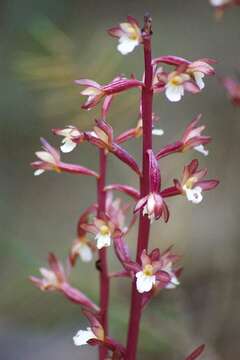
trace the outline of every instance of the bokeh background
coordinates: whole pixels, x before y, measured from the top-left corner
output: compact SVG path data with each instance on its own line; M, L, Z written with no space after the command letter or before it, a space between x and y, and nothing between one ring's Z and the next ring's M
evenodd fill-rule
M1 89L1 139L0 143L1 171L1 210L0 277L1 285L0 308L0 356L1 360L97 359L95 349L73 347L72 335L85 324L78 306L68 303L60 294L39 292L28 280L28 274L37 275L39 266L45 265L48 251L53 251L64 260L75 235L75 229L79 214L94 198L94 180L82 177L48 173L35 179L29 164L34 158L34 151L39 150L39 137L43 136L58 147L60 141L51 134L50 129L71 124L83 129L91 128L97 111L85 112L80 109L82 98L72 80L83 77L92 78L101 83L109 81L118 73L125 73L128 77L133 71L140 78L143 67L141 48L124 58L116 50L116 41L106 35L106 28L113 26L130 14L141 20L147 10L153 15L154 25L153 47L155 56L170 54L196 59L207 56L218 60L216 67L219 77L225 75L237 75L240 68L239 25L240 9L230 9L218 23L207 0L132 1L62 0L8 0L0 3L1 31L0 35ZM184 270L180 287L174 291L163 292L147 309L143 319L139 350L139 359L181 359L200 343L208 344L203 360L237 359L240 353L239 332L240 316L239 249L239 151L240 109L231 105L217 77L208 79L206 89L199 95L186 95L180 103L172 104L162 96L156 96L154 109L161 117L160 127L164 129L165 136L155 139L155 148L179 138L184 128L194 116L201 112L209 134L213 137L208 159L200 156L201 166L208 166L210 177L220 179L221 185L214 191L208 193L200 205L192 205L181 197L169 201L171 218L167 226L160 221L153 225L150 244L164 248L174 243L176 251L183 255ZM128 316L129 284L127 280L119 280L112 283L111 331L118 339L125 341ZM109 120L117 133L136 124L138 113L138 93L134 90L120 96L114 101ZM79 262L72 277L72 283L86 292L97 301L98 288L93 264L85 265ZM180 175L183 165L198 154L188 153L183 156L178 155L161 162L164 184L169 184L172 178ZM97 151L84 144L63 159L97 168ZM109 163L108 181L120 181L134 185L138 179L117 160L111 157ZM140 140L128 144L126 148L140 161ZM129 244L133 247L137 235L135 230L129 235ZM111 256L112 269L117 266L113 254Z

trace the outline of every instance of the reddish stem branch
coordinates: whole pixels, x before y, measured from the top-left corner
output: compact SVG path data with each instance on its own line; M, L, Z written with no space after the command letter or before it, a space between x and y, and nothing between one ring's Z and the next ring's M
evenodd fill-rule
M108 316L109 294L109 280L107 258L107 250L104 246L99 252L99 258L100 280L100 322L104 329L105 336L109 335L108 334ZM100 218L105 213L106 197L104 189L105 188L106 170L106 164L107 160L105 155L104 150L100 149L99 152L99 177L97 185L98 208L98 212L97 216ZM101 345L99 348L99 360L105 360L107 353L107 349Z
M143 132L143 143L142 166L142 177L140 181L140 188L141 198L149 193L149 163L147 155L147 150L152 149L152 98L153 100L152 82L153 72L152 67L151 44L151 34L144 36L144 49L145 71L145 85L142 90L142 96L141 100L142 104ZM137 346L140 326L141 312L142 295L137 292L135 280L132 285L131 306L129 324L127 346L126 360L136 360ZM138 263L140 263L140 258L143 250L148 248L149 235L150 231L150 222L148 218L141 213L140 215L138 237L137 250L137 254L136 258Z

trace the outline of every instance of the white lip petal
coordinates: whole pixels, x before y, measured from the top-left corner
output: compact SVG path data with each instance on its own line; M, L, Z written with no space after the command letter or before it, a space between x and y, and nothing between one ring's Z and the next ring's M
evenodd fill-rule
M86 244L82 244L79 250L79 254L82 261L85 262L90 262L92 260L93 256L91 248Z
M66 138L64 139L63 140L63 145L60 146L61 151L64 153L68 153L72 151L77 145L77 144L70 139Z
M188 200L195 204L199 204L202 200L203 199L202 192L202 188L198 186L192 189L187 189L189 188L184 189L186 193L186 196Z
M164 130L160 129L153 129L152 132L152 134L158 136L162 136L164 134Z
M46 171L43 169L36 169L34 172L34 176L38 176L44 173Z
M119 43L117 47L118 51L123 55L125 55L133 51L136 46L138 46L139 43L138 40L132 40L127 37L127 36L123 36L119 39Z
M194 72L194 76L196 83L201 90L205 87L205 85L203 79L205 75L202 72L196 71Z
M37 153L36 151L36 156L41 160L48 163L56 165L56 161L53 156L49 153L45 151L38 151Z
M92 328L87 328L87 330L79 330L75 336L73 337L73 341L76 346L79 346L86 345L88 340L97 338L91 329Z
M45 268L40 268L39 270L44 279L46 279L50 284L55 285L57 284L57 280L56 276L53 271L49 270Z
M226 4L229 3L229 0L210 0L210 3L214 6L221 6Z
M136 286L139 293L149 292L152 288L156 281L156 279L155 275L149 276L145 275L142 270L141 272L136 273L136 278L137 278L136 282Z
M97 95L100 95L102 92L102 90L97 88L92 87L88 87L82 91L81 94L84 95L89 96L93 96L93 97Z
M194 147L195 150L203 154L204 156L208 156L209 152L210 151L206 150L202 144L199 145Z
M175 85L169 84L166 89L165 94L169 101L170 100L172 102L177 102L181 100L181 98L184 94L184 89L182 85Z
M104 247L109 247L111 244L111 236L109 235L103 235L99 233L98 233L95 238L95 239L97 242L97 247L99 250L103 248Z

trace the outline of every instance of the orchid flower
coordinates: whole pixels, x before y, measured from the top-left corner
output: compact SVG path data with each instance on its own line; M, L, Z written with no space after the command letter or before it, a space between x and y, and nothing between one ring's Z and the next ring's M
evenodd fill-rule
M151 222L158 219L163 215L164 221L167 222L169 217L169 211L167 206L161 195L160 191L161 187L161 177L160 172L157 161L152 151L148 150L148 156L150 165L149 168L149 174L150 190L149 194L144 197L140 199L136 205L134 212L142 210L143 211L143 215L147 215Z
M155 73L153 86L156 93L157 92L165 90L165 94L168 99L173 102L177 102L181 100L185 90L190 92L194 94L199 92L203 89L205 85L203 79L205 75L214 75L214 69L210 64L216 62L210 59L203 59L197 60L192 62L183 58L178 57L174 56L163 56L153 60L153 65L155 66ZM163 63L175 66L177 69L169 73L163 72L162 68L158 69L156 67L159 63Z
M205 149L204 145L208 144L211 140L211 137L202 135L202 131L204 131L205 127L204 125L198 126L198 124L202 116L201 114L194 119L193 119L184 132L182 137L180 141L176 141L175 143L167 145L160 150L156 155L157 160L174 153L186 151L190 149L193 149L201 153L205 156L209 155L208 154L208 150Z
M52 130L54 134L61 136L63 136L62 144L60 148L63 153L68 153L75 149L76 145L84 141L84 133L80 132L76 127L72 126L67 126L66 128L62 129L57 128Z
M127 17L127 22L121 23L120 23L118 27L115 27L108 30L108 32L110 35L119 39L119 43L117 47L118 51L123 55L125 55L133 51L136 47L142 43L142 39L141 30L137 20L130 16Z
M61 161L59 151L50 145L45 139L41 138L41 141L43 150L35 153L39 160L31 163L32 166L35 170L33 175L37 176L47 171L55 171L59 173L62 172L66 172L70 173L86 175L91 176L98 177L97 173L85 167L78 165L72 164L68 164Z
M207 191L215 188L220 182L216 180L203 180L207 173L207 169L199 170L198 167L198 160L191 160L191 163L185 166L183 172L183 176L181 182L175 179L175 185L179 192L186 196L187 200L195 204L199 204L203 199L203 191Z
M102 86L93 80L85 79L76 80L75 83L82 86L87 86L82 92L81 90L81 95L84 95L88 97L87 101L81 107L88 110L94 107L105 97L110 96L112 100L112 95L114 95L132 88L138 88L143 86L143 83L134 78L128 79L123 76L117 76L113 81L108 84Z

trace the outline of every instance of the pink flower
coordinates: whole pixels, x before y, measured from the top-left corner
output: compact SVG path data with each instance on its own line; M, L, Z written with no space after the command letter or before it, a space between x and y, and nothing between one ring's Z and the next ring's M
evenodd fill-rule
M208 144L211 140L211 137L202 135L202 131L204 131L205 127L204 125L198 126L198 124L202 116L200 114L194 119L192 121L187 127L183 135L181 140L163 147L156 155L157 160L174 153L188 151L186 150L193 149L207 156L209 151L204 148L204 145Z
M84 314L88 319L90 323L90 327L89 328L88 326L86 330L79 330L75 336L73 337L73 341L76 346L80 346L88 344L89 345L93 346L100 345L113 352L117 352L120 356L121 359L125 353L125 348L119 343L115 340L105 335L104 329L102 325L100 323L97 318L94 314L90 312L85 310L86 311L83 311Z
M57 128L52 130L55 135L63 136L62 144L60 148L63 153L67 153L72 151L77 145L78 144L84 141L84 133L80 132L76 127L72 126L67 126L66 128L62 129Z
M130 89L143 86L142 82L134 78L128 79L123 76L116 77L111 83L105 85L101 85L92 80L86 79L75 80L76 84L83 86L88 86L80 94L88 97L87 101L82 105L82 109L90 109L96 106L104 97L108 97Z
M240 106L240 82L237 82L237 81L230 78L231 77L227 77L223 79L223 85L224 85L233 104L237 106Z
M125 223L126 214L128 210L129 206L122 206L120 198L113 200L112 193L108 192L106 199L106 210L104 215L100 218L95 217L93 223L90 223L82 221L79 225L80 229L86 232L90 232L91 234L95 235L96 245L98 249L102 249L104 247L108 247L112 244L112 239L116 233L120 233L125 234L129 229L129 228L133 223L131 221L129 226L126 226Z
M81 174L91 176L98 177L97 173L87 168L83 167L79 165L72 164L68 164L61 161L59 151L50 145L45 139L41 138L41 141L43 150L35 153L39 160L31 163L31 165L35 170L33 175L37 176L47 171L55 171L59 173L62 172L67 172L77 174Z
M161 189L161 177L160 172L157 161L151 149L150 151L149 149L148 154L150 166L149 174L150 190L149 194L140 199L136 205L134 212L142 210L143 211L143 215L147 215L151 222L158 219L163 216L165 222L167 222L169 217L169 211L167 206L160 193Z
M53 253L49 253L48 259L49 265L49 269L45 268L39 268L42 278L34 277L36 276L31 276L30 279L35 285L43 291L58 291L64 294L66 298L67 298L74 303L78 304L86 308L90 309L94 311L98 311L99 309L97 305L92 302L89 298L76 288L71 287L68 281L63 267L61 263Z
M203 180L207 173L207 169L199 170L198 167L198 160L195 159L189 164L184 167L182 181L175 180L175 185L179 192L186 196L187 199L191 202L197 204L201 202L203 198L202 192L210 190L215 188L219 184L219 180Z
M210 59L202 59L192 62L180 57L172 56L163 56L153 60L153 65L155 66L155 70L153 86L155 92L157 92L165 90L166 97L171 101L174 102L181 100L185 90L195 94L202 90L205 85L203 79L205 75L214 75L214 69L210 64L214 63L214 61ZM169 73L168 74L161 69L163 68L156 68L158 63L163 63L175 66L176 70Z
M94 127L94 131L89 132L85 132L86 140L95 145L99 148L105 150L105 153L111 152L113 154L123 162L126 164L134 171L138 174L140 174L139 168L136 162L132 156L128 152L118 145L113 136L113 130L111 126L107 122L103 120L96 120L96 126Z
M133 51L136 47L142 43L142 39L141 30L137 20L130 16L127 17L127 22L122 23L117 27L112 28L107 31L110 35L119 39L119 44L117 47L118 51L123 55L125 55Z

